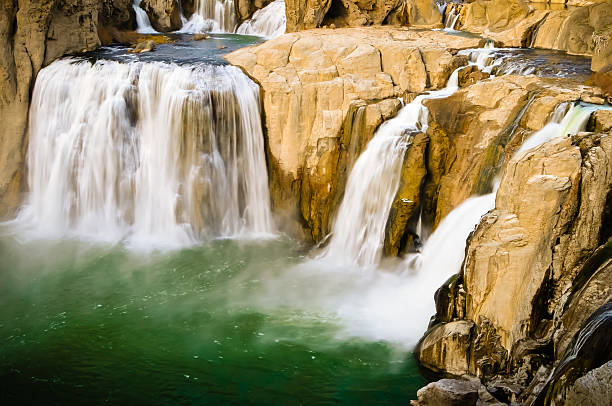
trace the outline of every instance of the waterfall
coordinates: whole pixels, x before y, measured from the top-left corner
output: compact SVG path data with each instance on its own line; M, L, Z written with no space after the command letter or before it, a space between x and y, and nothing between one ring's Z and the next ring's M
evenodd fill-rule
M457 22L460 15L459 11L458 13L456 7L451 9L451 10L447 15L445 21L445 26L444 30L447 31L455 31L455 27Z
M217 32L234 32L236 26L236 22L234 0L196 0L195 5L195 11L189 20L184 22L183 26L179 32L184 33Z
M154 30L146 13L140 6L142 0L135 0L132 6L135 12L137 25L137 32L145 34L154 33L158 32Z
M586 104L572 104L568 110L566 103L561 103L556 109L550 122L541 129L529 137L515 154L513 160L520 156L525 152L534 148L554 138L570 135L574 135L585 130L587 124L592 113L600 109L612 109L612 108L603 106ZM562 116L566 109L568 111Z
M35 85L30 112L28 164L29 197L18 218L35 228L35 233L52 236L72 234L115 242L123 240L132 245L171 247L189 245L206 238L254 233L270 233L272 227L257 86L235 67L206 65L188 67L162 63L122 63L107 61L90 62L67 59L54 62L40 72Z
M356 162L348 179L345 194L332 229L331 239L321 256L334 262L364 267L371 267L377 265L381 257L384 240L384 232L390 209L399 186L401 171L404 155L410 144L412 135L416 132L426 132L428 120L428 111L421 102L426 99L449 97L458 89L458 69L451 76L445 89L417 96L413 101L402 108L396 117L383 123Z
M252 18L245 21L238 27L237 32L239 34L252 35L259 35L268 38L274 38L284 34L286 26L285 4L284 0L276 0L263 8L258 10L253 14Z

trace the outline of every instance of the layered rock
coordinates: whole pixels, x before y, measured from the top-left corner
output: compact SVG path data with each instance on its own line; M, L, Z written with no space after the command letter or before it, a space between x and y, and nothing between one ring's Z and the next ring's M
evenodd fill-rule
M452 36L439 32L422 32L393 28L372 28L320 30L289 34L258 46L239 50L226 56L230 62L243 68L245 72L261 85L262 91L269 162L270 184L274 207L278 211L296 212L314 240L318 241L328 233L332 216L342 194L347 174L355 159L378 125L395 114L400 105L397 97L412 93L420 93L428 87L443 88L453 68L467 63L467 58L456 55L457 49L475 47L481 43L479 39ZM420 180L402 186L400 192L407 200L418 201L416 195ZM400 210L401 222L412 215L405 210ZM415 140L415 148L424 148L424 138Z
M453 8L455 13L461 9L456 28L461 30L479 34L494 40L502 46L511 47L532 47L559 50L573 54L593 56L592 71L599 71L611 63L610 56L610 38L612 31L612 3L605 1L589 1L571 5L580 6L567 9L562 6L558 10L553 7L538 8L523 0L479 0L448 8L447 17Z
M112 24L119 27L128 26L133 19L130 0L81 1L71 0L58 1L54 0L33 1L21 0L12 2L4 2L0 9L0 101L0 120L3 124L0 130L0 217L4 217L18 205L19 192L22 185L24 152L27 143L24 138L27 120L30 92L37 74L42 67L65 53L94 49L99 45L98 30L99 25Z
M435 226L456 206L472 195L489 193L492 189L494 178L501 172L505 157L511 156L527 136L543 127L555 107L565 101L576 100L581 97L588 98L594 90L598 95L599 90L586 88L570 81L523 76L505 76L482 81L462 89L448 98L426 100L424 104L430 111L430 125L427 133L431 141L428 153L428 177L425 187L424 208L425 220Z
M612 265L609 221L612 190L612 136L605 134L581 134L570 138L556 138L509 161L497 193L495 209L486 215L470 238L461 274L442 288L437 295L437 314L433 325L422 340L418 349L418 356L425 366L435 370L458 375L467 373L481 377L490 386L506 392L505 401L532 401L545 386L550 369L557 364L564 365L564 354L577 352L571 348L586 341L575 337L590 330L588 317L601 306L612 300L610 281ZM590 370L599 366L612 356L609 349L606 355L581 357L589 364L574 375L570 383ZM569 396L565 379L563 383L563 396Z
M336 27L352 27L387 24L406 25L429 27L441 27L442 17L433 0L341 0L286 0L287 32L292 32L325 26Z

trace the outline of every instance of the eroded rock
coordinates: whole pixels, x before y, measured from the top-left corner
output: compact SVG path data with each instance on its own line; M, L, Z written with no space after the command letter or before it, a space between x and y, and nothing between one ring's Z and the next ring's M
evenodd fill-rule
M165 32L176 31L182 27L182 23L180 13L180 6L177 0L142 0L140 7L146 12L154 29L160 32Z
M277 212L286 211L294 213L309 230L314 240L319 241L329 232L330 220L341 198L348 170L379 124L395 114L400 105L397 98L411 92L421 92L427 87L439 88L444 86L452 68L467 63L464 57L457 56L448 50L475 47L481 42L478 38L463 38L439 32L422 32L394 28L373 27L351 29L317 30L288 34L258 46L239 50L228 55L227 60L239 66L261 85L269 153L270 186L274 208ZM399 197L396 206L402 225L411 214L406 205L399 204L404 197ZM400 226L391 231L395 251L399 249L398 238L403 233ZM406 200L417 201L415 193L404 190ZM420 176L405 186L414 189L420 182ZM420 141L414 144L415 148L423 149ZM367 125L363 126L356 121L363 119ZM359 108L365 109L357 115Z

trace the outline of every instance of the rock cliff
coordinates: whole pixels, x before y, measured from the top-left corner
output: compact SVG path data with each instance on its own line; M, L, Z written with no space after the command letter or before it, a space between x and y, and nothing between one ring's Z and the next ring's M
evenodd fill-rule
M442 16L433 0L357 0L286 0L287 32L291 32L321 27L352 27L387 24L420 26L425 27L442 27Z
M610 213L612 182L612 137L608 134L583 133L573 137L554 139L509 161L497 193L495 209L485 216L470 238L461 274L446 284L437 294L437 314L434 323L421 342L417 352L421 362L429 368L456 375L471 374L479 377L494 389L505 393L503 401L533 401L545 383L551 369L559 366L572 341L585 327L589 316L612 299L610 287L610 231L607 224ZM583 368L572 381L588 372L590 368ZM560 401L565 399L568 385L564 384Z
M348 172L357 157L380 123L394 115L400 107L399 97L422 92L427 88L436 89L444 87L452 70L467 63L467 58L456 54L459 49L477 47L481 40L477 38L464 38L433 31L421 32L395 28L372 27L355 29L316 30L289 34L255 47L242 49L226 56L230 62L240 67L261 85L266 129L271 192L275 210L298 215L315 241L319 241L329 232L330 222L341 197ZM404 177L409 182L401 188L400 195L414 197L413 202L418 202L418 186L425 173L418 178ZM416 139L413 146L424 150L425 138ZM413 214L404 212L400 217L405 219Z

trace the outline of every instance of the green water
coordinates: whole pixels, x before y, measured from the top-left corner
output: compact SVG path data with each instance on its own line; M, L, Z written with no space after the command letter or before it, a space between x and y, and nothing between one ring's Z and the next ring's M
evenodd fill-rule
M244 242L225 240L194 248L168 253L131 253L119 247L93 245L80 242L19 242L13 236L0 236L0 405L31 404L212 405L251 404L274 405L310 405L343 404L347 405L406 404L426 382L409 352L382 341L372 341L344 335L334 314L325 310L325 304L308 306L308 300L282 304L307 287L308 281L289 287L289 295L283 295L283 284L291 285L295 264L304 261L305 250L292 241L284 239ZM266 279L276 278L276 283L267 284Z

